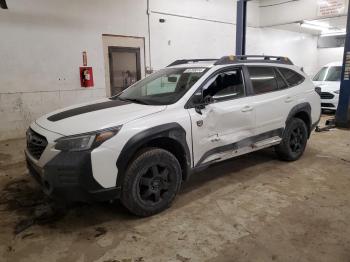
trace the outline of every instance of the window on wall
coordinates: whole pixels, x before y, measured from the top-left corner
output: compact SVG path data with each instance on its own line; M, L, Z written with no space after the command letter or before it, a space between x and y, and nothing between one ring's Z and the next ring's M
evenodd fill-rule
M278 86L274 70L272 67L248 67L248 69L253 88L255 94L261 94L270 92L278 90Z
M221 101L225 100L236 99L245 96L245 91L243 79L241 69L233 69L219 74L214 77L209 85L203 89L203 96L205 100L210 101Z
M305 79L303 76L292 70L285 68L278 68L278 69L282 74L290 86L293 86L301 84Z

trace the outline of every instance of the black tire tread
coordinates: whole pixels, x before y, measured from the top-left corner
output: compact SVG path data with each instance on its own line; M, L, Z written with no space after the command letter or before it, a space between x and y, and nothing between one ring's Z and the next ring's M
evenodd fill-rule
M292 130L296 125L300 125L303 126L304 130L304 134L307 136L308 133L307 128L305 123L302 119L298 118L292 118L287 124L283 136L281 143L275 147L275 151L280 160L287 161L295 161L299 159L302 156L306 146L306 144L302 151L299 155L295 155L291 154L288 143L289 143L289 137Z
M139 151L128 166L124 179L123 184L121 197L121 201L126 208L132 213L136 215L141 217L145 217L153 215L158 213L168 208L171 204L180 188L181 184L181 167L177 159L173 154L166 150L159 148L146 148ZM177 189L175 193L171 197L168 201L161 206L156 208L144 208L139 205L135 199L135 194L137 193L132 190L133 186L133 183L141 169L144 165L145 161L149 161L149 159L153 159L155 158L165 158L172 162L174 166L179 177L177 183Z

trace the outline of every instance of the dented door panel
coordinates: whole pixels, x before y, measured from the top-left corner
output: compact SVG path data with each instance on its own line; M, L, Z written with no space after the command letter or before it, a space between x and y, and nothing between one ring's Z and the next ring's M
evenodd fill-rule
M214 103L208 105L200 112L203 114L198 114L193 108L188 110L192 123L193 149L195 167L200 162L204 164L218 158L225 159L224 155L231 154L232 149L225 150L224 147L250 137L254 136L255 122L255 109L251 106L252 102L252 97L243 98ZM214 151L218 147L218 151L203 159L207 152ZM252 110L245 111L249 106ZM197 125L199 121L202 125ZM222 152L220 148L224 149Z

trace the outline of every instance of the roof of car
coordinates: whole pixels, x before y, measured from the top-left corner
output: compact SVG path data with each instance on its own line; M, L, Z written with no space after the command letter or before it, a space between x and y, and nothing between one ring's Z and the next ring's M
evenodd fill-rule
M184 65L195 64L196 66L205 64L211 66L227 65L240 64L254 63L269 64L274 64L293 65L292 61L287 57L276 56L256 55L230 55L228 56L224 56L219 59L185 59L177 60L168 65L168 67L171 67L179 65Z

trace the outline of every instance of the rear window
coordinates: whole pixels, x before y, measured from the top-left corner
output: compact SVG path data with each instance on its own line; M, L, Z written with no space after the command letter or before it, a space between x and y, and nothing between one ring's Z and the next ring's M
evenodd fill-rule
M288 88L288 85L282 77L280 73L277 69L275 69L276 79L276 80L278 84L279 89L283 89Z
M290 86L295 86L300 84L306 79L303 76L292 70L285 68L278 68L278 69L284 77Z
M272 67L248 67L249 72L255 95L256 94L261 94L278 90L278 87L274 70Z

